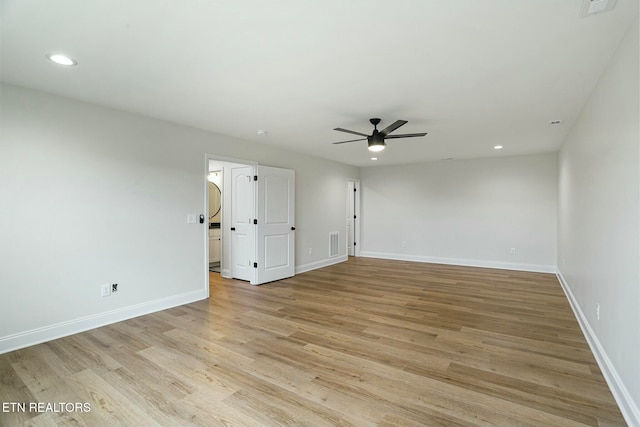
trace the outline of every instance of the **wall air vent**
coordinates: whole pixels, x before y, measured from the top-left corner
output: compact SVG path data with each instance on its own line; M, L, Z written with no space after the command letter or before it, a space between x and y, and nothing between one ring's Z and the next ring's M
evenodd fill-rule
M598 14L612 10L616 4L616 0L583 0L579 15L582 17L592 16L593 15Z
M337 232L331 232L329 236L329 256L331 257L335 257L339 255L339 233Z

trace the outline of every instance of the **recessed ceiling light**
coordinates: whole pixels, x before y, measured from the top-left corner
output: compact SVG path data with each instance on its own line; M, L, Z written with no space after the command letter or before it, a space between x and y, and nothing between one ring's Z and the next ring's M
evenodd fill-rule
M46 55L48 59L57 64L67 66L73 66L77 65L77 61L63 54L49 54L47 55Z
M374 161L375 161L379 159L376 157L371 157L371 160Z
M503 149L503 146L501 145L495 145L493 148L497 150Z
M264 136L268 135L266 130L259 129L261 130L257 130L257 135Z

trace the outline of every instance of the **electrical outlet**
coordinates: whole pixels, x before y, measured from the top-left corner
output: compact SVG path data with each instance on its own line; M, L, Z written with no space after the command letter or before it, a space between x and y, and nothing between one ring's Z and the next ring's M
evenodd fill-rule
M187 223L190 224L196 224L196 214L188 214L187 217Z
M111 285L111 292L117 292L118 290L118 285L119 284L115 283Z
M101 286L101 296L103 297L107 297L111 295L111 286L110 284L106 284Z
M510 250L510 254L512 255L516 255L516 248L511 248Z
M600 320L600 304L598 303L596 303L596 320Z
M311 255L312 255L313 251L314 250L310 247L308 250L308 254Z
M404 248L408 247L407 246L407 242L406 241L402 241L401 243L401 247Z

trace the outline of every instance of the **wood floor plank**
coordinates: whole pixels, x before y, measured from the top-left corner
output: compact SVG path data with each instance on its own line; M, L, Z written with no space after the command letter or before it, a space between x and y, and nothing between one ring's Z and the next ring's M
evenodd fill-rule
M443 425L455 424L470 425L516 425L520 424L535 425L584 425L577 422L542 411L532 410L517 403L498 399L489 398L485 395L457 385L426 377L418 378L415 374L394 369L389 366L375 362L371 362L349 377L334 378L335 382L354 388L363 394L365 389L370 398L394 403L396 408L411 408L415 411L427 414L429 419L435 414L448 421ZM324 348L310 345L310 350L323 355L333 361L341 361L345 367L356 365L357 358ZM363 360L357 360L361 365Z
M0 397L3 402L88 402L91 412L0 412L0 426L96 426L162 425L183 426L273 426L277 425L314 426L625 426L623 419L555 276L546 274L351 257L349 261L257 287L210 273L210 299L144 316L28 348L0 355Z
M257 425L255 418L248 416L223 402L211 399L207 393L197 392L170 404L172 410L178 415L173 418L171 423L164 425L179 426L200 426L204 427L215 426L248 426Z
M0 402L5 404L36 401L35 397L18 373L15 364L18 358L4 357L0 357ZM22 416L16 411L0 413L0 421L5 417L7 425L19 425ZM24 414L26 419L33 417L36 414ZM12 365L12 359L16 361Z
M68 402L89 402L92 406L91 412L80 412L71 414L74 419L80 418L85 419L88 425L112 425L131 426L135 425L160 426L159 421L148 416L147 408L136 405L130 404L131 400L126 395L131 393L130 388L117 388L89 369L71 375L67 380L68 387L77 392L78 398L74 400L64 400ZM70 416L63 412L61 416Z

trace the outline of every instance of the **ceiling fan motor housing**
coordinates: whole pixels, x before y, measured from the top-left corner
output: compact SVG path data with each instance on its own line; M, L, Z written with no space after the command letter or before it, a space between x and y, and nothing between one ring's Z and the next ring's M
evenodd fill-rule
M383 149L386 145L384 137L377 129L377 125L380 123L381 119L379 118L370 118L370 123L374 126L374 130L371 136L367 136L368 147L371 151L372 147L379 146L378 149L379 150Z
M375 128L372 135L367 137L368 143L368 147L377 146L382 146L382 147L386 146L384 135L383 135L376 129Z
M379 132L378 129L374 129L373 133L367 137L367 147L372 151L382 151L388 145L384 140L384 135Z

